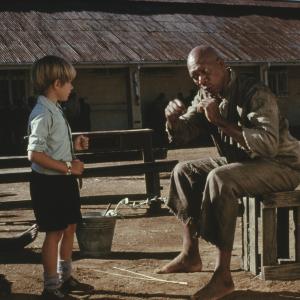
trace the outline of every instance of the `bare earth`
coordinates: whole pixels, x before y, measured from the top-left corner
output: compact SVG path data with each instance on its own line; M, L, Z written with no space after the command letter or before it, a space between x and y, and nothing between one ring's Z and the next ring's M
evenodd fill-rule
M96 291L92 296L79 296L85 299L174 299L186 299L208 281L213 272L215 256L215 248L201 240L200 245L204 266L203 272L190 274L169 274L159 275L154 273L155 269L162 266L179 253L181 246L181 228L178 221L165 208L159 216L147 216L145 208L133 211L127 207L119 211L126 217L117 221L111 254L97 259L84 258L80 254L76 240L74 252L74 274L79 279L93 285ZM22 252L18 253L0 253L0 274L4 274L7 280L12 282L12 296L0 299L27 300L40 299L39 295L42 289L42 269L40 256L43 234L39 234L37 239ZM249 273L240 269L241 241L241 224L239 219L236 235L231 268L236 287L236 291L223 299L300 299L300 281L263 281ZM134 193L144 193L144 178L140 177L105 178L96 178L85 180L81 195L102 195ZM24 230L35 221L31 209L12 210L0 211L0 236L11 236ZM3 183L0 187L0 201L8 201L22 199L29 199L28 184L3 185ZM210 155L216 155L214 149L210 148L169 151L168 158L173 159L185 160ZM176 283L168 283L117 276L114 274L136 276L116 269L114 267L125 269L161 279L182 282L187 282L187 286ZM162 175L161 185L163 186L162 195L167 196L169 179L166 173ZM82 212L90 210L94 211L106 209L107 204L96 206L83 206Z

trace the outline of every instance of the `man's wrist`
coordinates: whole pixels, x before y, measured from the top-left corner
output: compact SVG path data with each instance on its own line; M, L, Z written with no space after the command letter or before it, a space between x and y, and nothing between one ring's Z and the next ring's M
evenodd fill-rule
M72 175L72 163L70 161L66 161L68 162L65 162L67 167L67 170L66 175Z
M224 120L226 119L221 118L217 120L214 122L214 126L215 125L221 129L228 127L229 124L228 121Z

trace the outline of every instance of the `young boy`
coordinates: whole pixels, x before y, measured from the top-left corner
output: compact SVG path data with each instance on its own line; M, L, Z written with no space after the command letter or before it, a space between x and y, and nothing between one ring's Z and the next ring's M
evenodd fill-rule
M55 56L45 56L34 63L32 70L32 79L35 91L39 96L36 104L29 117L29 131L28 158L32 163L32 172L30 182L30 190L33 208L37 223L40 231L45 232L45 238L42 248L42 260L44 271L44 289L42 293L43 299L75 299L67 294L71 291L92 291L92 286L81 283L71 276L71 261L74 235L76 224L81 220L79 191L76 176L82 174L84 167L83 163L74 157L74 150L83 150L88 148L88 139L83 136L77 137L73 144L70 128L57 101L66 101L73 87L71 83L76 76L76 72L73 66L63 59Z

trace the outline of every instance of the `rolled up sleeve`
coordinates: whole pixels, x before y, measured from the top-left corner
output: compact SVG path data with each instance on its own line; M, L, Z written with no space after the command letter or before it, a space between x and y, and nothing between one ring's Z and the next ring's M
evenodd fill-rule
M44 152L47 146L47 138L49 135L51 120L51 116L47 114L43 113L36 116L31 120L29 125L30 127L30 132L27 150L28 151Z
M247 145L251 157L274 157L278 154L279 136L279 115L276 97L266 88L260 88L254 95L251 100L250 105L250 111L247 115L247 118L251 125L252 126L243 127L243 136Z

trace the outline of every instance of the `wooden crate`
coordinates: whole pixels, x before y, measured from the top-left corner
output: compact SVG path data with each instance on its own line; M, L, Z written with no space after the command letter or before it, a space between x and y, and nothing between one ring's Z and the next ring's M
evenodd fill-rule
M244 210L242 217L242 268L256 275L260 275L260 278L266 280L293 280L300 279L300 190L295 191L281 192L264 195L257 197L246 197L242 199ZM289 235L290 222L289 213L291 209L293 213L294 231L293 237ZM294 247L295 257L292 259L289 252L290 246Z

